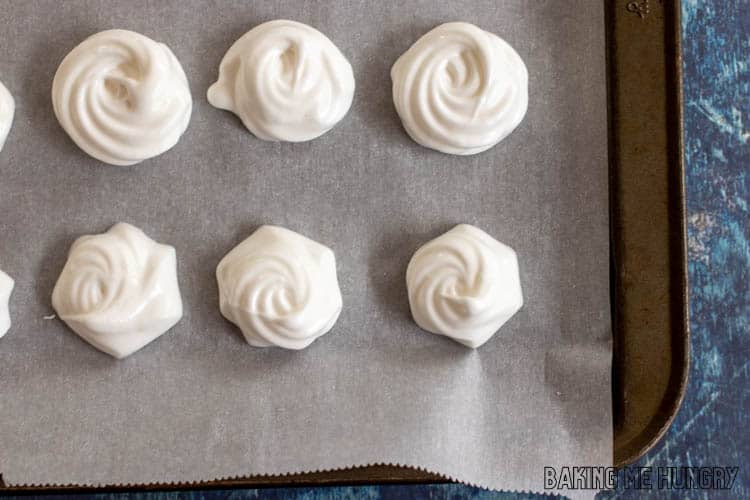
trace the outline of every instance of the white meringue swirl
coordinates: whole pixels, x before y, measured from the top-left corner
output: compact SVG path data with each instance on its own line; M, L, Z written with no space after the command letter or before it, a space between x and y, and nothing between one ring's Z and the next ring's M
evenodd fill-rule
M0 151L2 150L12 125L15 109L15 103L13 97L5 86L0 81Z
M95 347L119 359L131 354L169 330L182 317L182 305L176 273L176 253L173 247L156 243L139 229L129 224L118 223L105 233L80 237L71 247L67 261L53 291L52 304L58 315L69 327Z
M295 232L277 226L263 226L225 256L217 267L217 278L220 294L220 310L225 317L239 327L248 343L256 347L278 346L289 349L303 349L332 328L342 310L342 299L338 284L334 253L328 248Z
M78 146L94 158L111 165L132 165L165 152L175 145L188 126L192 109L192 100L186 76L178 60L167 46L138 33L124 30L107 30L91 36L76 47L64 58L55 75L52 88L52 99L55 113L60 124Z
M10 329L11 323L9 308L9 304L10 296L14 287L14 280L0 269L0 338L4 336L8 331Z
M497 36L468 23L454 22L441 25L428 32L402 54L392 67L393 98L396 109L408 134L419 144L446 153L458 155L476 154L491 148L512 132L522 121L528 106L528 73L522 59L510 45Z
M515 252L478 228L465 224L461 224L418 249L408 265L406 277L410 306L414 320L423 329L433 333L447 336L470 347L476 348L488 340L523 304L517 260Z
M347 114L353 99L355 84L352 68L343 54L325 35L308 25L288 20L275 20L257 26L238 39L227 52L221 63L218 81L208 89L207 97L212 106L236 113L250 132L262 140L299 142L313 139L327 132Z

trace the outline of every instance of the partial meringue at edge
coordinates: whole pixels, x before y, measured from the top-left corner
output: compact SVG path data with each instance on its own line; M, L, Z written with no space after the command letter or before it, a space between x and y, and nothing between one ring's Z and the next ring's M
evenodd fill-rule
M14 287L14 280L0 269L0 339L9 331L11 324L9 309L9 304L10 296Z
M254 347L278 346L289 349L303 349L332 328L342 309L342 298L337 279L335 257L331 249L288 229L274 226L262 226L225 256L218 265L216 273L220 292L220 310L225 317L240 328L247 342Z
M497 36L468 23L452 22L438 26L423 36L398 58L391 70L394 104L408 134L419 144L448 154L463 155L476 154L491 148L512 132L522 121L528 106L528 73L522 59L510 45Z
M52 304L60 319L85 340L98 349L119 359L130 355L163 334L180 320L183 311L176 270L176 253L173 247L157 243L135 226L119 222L105 233L80 237L71 247L67 261L53 291Z
M79 147L94 158L112 165L132 165L161 154L173 147L187 128L192 110L192 100L186 76L178 60L168 47L136 32L124 30L106 30L93 35L74 48L63 60L55 75L52 88L52 98L55 115L63 128Z
M5 86L0 81L0 151L2 150L12 125L15 109L15 103L13 97Z
M353 99L355 84L352 67L340 50L325 35L308 25L288 20L275 20L257 26L238 39L229 50L221 62L218 81L208 89L207 97L212 106L230 111L238 115L248 130L262 140L299 142L314 139L331 129L347 114Z
M462 224L417 249L408 266L406 277L410 307L414 319L418 326L429 332L446 336L469 347L476 348L482 345L498 331L523 305L523 300L516 254L511 248L501 243L477 227Z

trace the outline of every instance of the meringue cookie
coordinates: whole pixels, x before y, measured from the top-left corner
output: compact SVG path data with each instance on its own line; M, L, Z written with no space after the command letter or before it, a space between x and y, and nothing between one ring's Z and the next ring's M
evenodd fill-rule
M15 105L13 97L4 85L0 81L0 151L2 150L12 125L15 109Z
M186 76L178 60L167 46L138 33L125 30L107 30L91 36L76 47L64 58L55 75L52 88L52 99L55 113L60 124L78 146L94 158L111 165L132 165L161 154L174 146L188 126L192 108L192 100Z
M342 53L325 35L308 25L288 20L275 20L257 26L238 39L229 50L221 62L218 81L209 88L207 96L211 106L230 111L238 115L248 130L262 140L299 142L313 139L327 132L346 115L352 103L355 85L352 67Z
M0 338L4 336L8 331L10 329L11 323L9 311L9 302L10 296L14 287L14 280L0 269Z
M491 148L512 132L522 121L528 106L528 73L522 59L510 45L497 36L468 23L454 22L438 26L423 36L398 58L392 68L393 98L396 109L408 134L419 144L446 153L458 155L476 154Z
M82 236L71 247L67 261L53 291L52 304L59 317L76 333L98 349L119 359L126 357L162 335L180 320L183 311L176 270L176 253L173 247L157 243L144 234L140 229L125 223L118 223L103 234Z
M278 346L289 349L303 349L332 328L342 309L342 298L337 281L335 256L331 249L290 230L274 226L262 226L225 256L219 264L216 272L220 295L220 310L225 317L240 328L247 342L254 347Z
M423 329L429 332L447 336L469 347L476 348L484 343L522 307L523 300L516 254L512 249L496 240L482 230L468 224L461 224L418 249L408 265L406 277L410 307L415 322Z

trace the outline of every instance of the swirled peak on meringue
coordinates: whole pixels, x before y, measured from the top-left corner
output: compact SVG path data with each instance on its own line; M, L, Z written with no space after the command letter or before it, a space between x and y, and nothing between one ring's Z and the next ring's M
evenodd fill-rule
M12 125L15 109L15 103L13 97L5 86L0 81L0 151L2 150Z
M398 58L391 70L394 104L405 129L412 139L423 146L453 155L472 155L491 148L507 136L521 123L528 106L528 75L526 67L518 53L504 40L469 23L452 22L438 26L424 35Z
M238 39L231 47L221 62L218 81L209 88L207 96L211 106L230 111L238 115L248 130L262 140L298 142L311 140L330 130L347 114L353 99L355 82L351 65L334 43L318 30L298 22L286 20L275 20L257 26Z
M220 295L220 310L225 317L240 328L247 342L254 347L278 346L289 349L303 349L332 328L342 309L342 298L337 279L335 257L331 249L290 230L275 226L262 226L225 256L216 268Z
M176 253L173 247L157 243L135 226L119 222L104 234L81 236L71 247L67 261L53 291L52 304L59 317L76 333L98 349L119 359L128 356L162 335L180 320L183 311L176 270Z
M9 308L9 304L10 296L14 287L14 280L0 269L0 338L4 336L10 328L11 324Z
M461 224L418 249L408 265L406 277L410 307L415 322L426 331L445 336L472 348L480 347L502 327L522 306L523 302L517 258L513 249L501 243L479 228L465 224Z
M116 29L103 31L93 35L74 48L63 60L54 77L52 88L52 98L55 115L63 128L79 147L94 158L111 165L132 165L161 154L175 146L189 124L192 108L192 100L186 76L178 60L168 47L136 32Z

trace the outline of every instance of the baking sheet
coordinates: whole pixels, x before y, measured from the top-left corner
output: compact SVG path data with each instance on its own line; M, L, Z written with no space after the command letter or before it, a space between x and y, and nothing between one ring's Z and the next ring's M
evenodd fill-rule
M319 470L374 463L394 463L425 468L463 481L499 489L542 490L542 465L609 464L612 459L605 76L603 5L600 1L288 2L4 2L0 35L0 78L17 98L16 121L0 160L0 266L18 281L12 300L14 327L0 343L0 471L8 484L102 484L192 481L256 474ZM135 167L108 167L88 157L71 142L54 119L49 96L53 74L64 55L89 34L113 27L135 30L168 44L186 69L195 106L190 127L173 151ZM424 32L449 19L470 21L507 39L526 61L530 75L530 105L526 119L515 133L489 152L468 158L448 156L419 147L404 133L391 103L389 69L394 60ZM315 141L299 144L268 143L253 138L234 115L209 107L204 93L217 76L219 60L235 39L258 23L276 18L290 18L316 26L335 42L352 63L358 84L352 109L339 126ZM119 220L132 222L158 241L176 246L185 316L174 329L131 358L119 362L91 348L50 315L50 294L71 242L81 234L103 231ZM345 307L334 330L302 352L250 348L219 312L214 268L226 252L264 222L287 226L334 248ZM419 330L410 320L404 280L406 265L416 247L460 222L476 224L518 251L526 305L489 344L475 351Z

